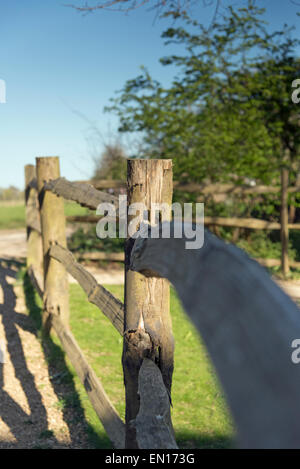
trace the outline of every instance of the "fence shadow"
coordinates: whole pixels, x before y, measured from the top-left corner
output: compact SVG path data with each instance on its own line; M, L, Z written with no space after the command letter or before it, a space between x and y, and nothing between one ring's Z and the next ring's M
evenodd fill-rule
M109 438L105 435L99 435L90 423L86 420L79 396L75 386L74 377L67 365L64 352L61 347L54 342L51 337L44 335L42 331L42 309L37 300L37 295L26 272L23 277L23 286L25 301L29 316L35 327L35 333L39 336L47 364L48 364L49 376L52 377L51 382L53 389L56 395L63 414L63 418L68 426L72 445L77 446L80 442L81 437L84 432L87 436L89 448L95 448L104 449L112 447Z
M16 278L18 268L21 264L16 261L9 261L5 259L0 259L0 283L2 290L3 300L0 306L0 314L7 345L6 346L7 356L10 360L13 367L14 376L19 382L27 400L30 411L29 416L18 403L9 394L5 389L5 377L4 368L5 364L0 363L0 416L9 429L17 442L0 441L0 448L10 447L8 448L18 447L24 443L24 437L27 440L24 434L24 425L34 425L37 432L48 432L47 413L42 401L42 397L35 384L34 377L28 368L21 340L17 326L34 334L34 331L30 319L23 315L16 312L16 296L11 282Z

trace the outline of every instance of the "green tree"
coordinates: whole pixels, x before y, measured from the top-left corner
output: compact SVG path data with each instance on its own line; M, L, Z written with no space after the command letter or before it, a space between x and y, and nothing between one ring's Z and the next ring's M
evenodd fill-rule
M276 177L283 161L288 160L288 164L298 158L299 132L295 106L291 100L291 84L299 72L299 61L294 56L294 49L298 41L290 38L291 31L285 28L278 32L269 32L262 18L264 10L256 7L255 2L249 0L247 7L236 10L230 6L221 22L215 23L213 28L207 28L186 16L186 27L168 28L163 35L168 43L173 42L185 46L185 54L169 56L160 59L163 65L176 65L179 71L170 88L164 88L158 81L154 80L146 69L142 69L142 74L135 79L127 81L119 97L113 100L111 108L120 117L120 132L141 132L144 145L144 156L154 157L173 158L175 162L175 178L183 176L188 180L201 181L205 178L213 180L229 180L233 175L253 177L266 183Z
M288 274L288 185L296 176L299 166L300 125L296 107L292 100L292 82L300 76L300 62L294 51L300 40L292 38L292 28L285 27L279 31L270 31L263 19L264 9L258 8L253 0L249 0L246 8L235 9L230 6L221 20L214 23L213 28L207 28L185 15L186 26L168 28L163 35L167 42L184 46L184 54L161 58L162 65L175 65L179 71L170 88L165 88L144 69L136 79L127 81L119 97L114 100L111 108L120 116L120 132L141 132L144 144L144 155L151 157L173 158L175 178L190 181L227 181L233 179L237 184L247 177L255 178L257 182L282 184L281 199L274 201L273 206L277 211L280 205L282 256L282 271Z
M127 165L125 151L119 143L115 143L113 144L106 144L104 152L101 154L100 158L95 158L95 168L93 176L93 180L97 180L109 179L116 180L126 180L126 175Z

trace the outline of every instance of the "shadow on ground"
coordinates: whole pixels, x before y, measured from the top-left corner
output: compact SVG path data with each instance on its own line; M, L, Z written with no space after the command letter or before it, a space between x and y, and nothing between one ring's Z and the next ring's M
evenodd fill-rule
M48 430L47 417L47 413L42 401L41 395L35 385L34 377L29 370L25 358L19 333L17 327L18 326L34 334L35 332L31 320L25 316L16 312L16 297L12 286L8 279L15 279L17 275L17 270L21 265L16 261L9 261L0 259L0 284L2 288L3 296L3 301L0 305L0 314L7 344L7 354L13 366L16 379L19 381L27 400L30 410L30 418L22 408L4 389L4 364L0 363L0 416L18 442L24 437L24 425L38 423L38 427L46 431ZM13 443L3 442L0 441L0 448L9 447L13 447Z
M45 336L42 332L42 310L37 301L37 295L26 272L23 276L23 287L26 305L30 319L34 325L36 334L39 337L48 366L49 374L54 391L58 399L58 403L61 407L63 413L63 417L68 426L71 440L71 446L80 444L80 435L78 435L78 423L81 422L82 430L88 437L90 448L111 448L110 440L104 435L100 436L86 420L79 396L75 386L74 377L67 365L64 352L61 347L54 342L51 337Z
M22 263L15 260L0 259L0 283L3 294L3 299L0 305L0 314L6 341L6 359L11 362L15 377L19 382L26 398L29 409L29 416L4 388L4 370L5 364L0 363L0 417L10 430L16 441L11 441L3 435L0 436L0 449L26 448L37 449L66 447L66 445L58 441L48 426L47 411L43 403L42 395L36 386L34 377L28 368L18 328L25 330L39 339L44 353L52 386L57 398L57 404L61 409L64 420L67 424L70 436L69 448L110 448L110 441L104 435L102 439L86 420L79 396L76 390L73 376L67 366L62 349L49 337L44 337L41 331L41 309L36 300L36 295ZM19 275L22 271L23 288L28 315L16 312L17 299L12 285ZM45 442L49 436L52 444ZM33 434L35 435L34 442L30 439Z
M28 425L38 425L38 430L44 434L51 433L47 423L47 410L44 406L41 394L35 385L34 377L28 369L17 326L31 333L40 341L48 368L51 384L55 393L65 421L68 427L71 441L69 448L111 448L111 443L104 433L100 433L86 420L81 401L75 386L74 377L66 362L65 355L61 347L50 337L45 336L42 332L42 313L41 304L28 276L25 272L24 265L16 261L0 259L0 281L4 294L3 302L0 306L0 313L7 340L7 351L15 370L15 374L20 383L28 401L30 409L30 418L23 410L7 393L3 388L3 365L0 364L0 417L6 424L18 442L15 447L20 447L21 427ZM180 430L175 433L179 448L192 450L196 448L211 449L221 449L234 447L231 439L220 435L205 435ZM22 281L25 301L28 315L15 312L16 298L12 285L6 281L8 276L15 280L18 276ZM15 448L14 444L0 441L0 448ZM31 448L50 448L41 441L40 446L31 446ZM58 448L60 443L52 437L54 447ZM86 446L83 442L87 442Z

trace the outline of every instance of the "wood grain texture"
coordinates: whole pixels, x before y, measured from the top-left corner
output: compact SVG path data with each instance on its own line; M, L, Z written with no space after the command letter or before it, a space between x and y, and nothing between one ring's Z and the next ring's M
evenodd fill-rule
M239 446L245 448L300 448L300 408L299 401L300 379L300 366L293 363L291 359L292 350L291 345L294 339L300 338L300 312L297 306L271 279L264 269L242 251L232 245L226 244L205 230L205 239L203 247L198 250L185 250L185 239L137 239L132 251L131 268L136 271L158 275L169 279L176 289L186 311L204 340L223 387L237 427Z
M131 424L135 427L138 445L140 449L174 449L178 448L174 436L169 417L170 409L170 404L169 395L165 387L161 373L157 365L152 360L144 359L139 372L138 385L138 390L140 398L140 405L138 414L135 420Z
M35 269L42 273L43 269L43 255L41 233L41 225L38 199L36 175L36 170L34 165L25 165L25 205L26 223L27 245L27 255L26 259L27 267L34 266Z
M34 270L33 266L32 265L28 268L27 273L31 281L33 287L34 287L38 294L41 299L43 299L43 279L40 273Z
M50 191L68 200L76 201L78 203L82 206L92 209L96 209L100 203L110 203L118 207L118 198L114 196L107 193L96 190L92 185L84 183L78 183L69 181L64 178L57 178L50 181L45 182L45 190Z
M150 358L158 363L166 387L171 396L171 385L172 381L174 342L171 323L169 297L169 283L163 278L145 278L140 274L129 269L131 249L134 239L128 238L125 247L125 308L124 331L124 343L122 359L124 374L126 401L126 448L135 448L137 445L134 428L130 427L130 421L136 418L139 408L138 385L138 377L143 358ZM172 200L172 160L128 160L127 172L128 200L128 207L135 203L143 203L147 209L150 219L154 215L152 203L168 203L168 212L162 214L163 220L170 220L170 207ZM136 216L128 213L128 224Z
M55 331L59 338L66 353L86 391L95 411L100 419L107 434L112 443L115 448L124 448L125 434L125 427L117 412L106 394L100 381L93 370L87 362L83 354L70 330L66 329L60 318L56 315L52 315L51 320Z
M49 253L50 256L63 264L67 271L69 273L75 278L86 293L89 301L97 306L111 322L121 335L123 335L124 323L124 305L107 290L103 286L99 285L93 275L81 266L76 260L72 253L65 248L57 244L51 246Z
M56 260L49 257L49 251L51 244L58 242L61 246L66 246L66 232L64 208L64 200L52 193L44 190L44 183L60 176L59 157L37 157L36 163L38 194L40 210L44 263L44 273L43 326L45 332L50 332L51 327L50 318L51 313L58 314L67 327L69 323L69 287L67 273L63 265Z

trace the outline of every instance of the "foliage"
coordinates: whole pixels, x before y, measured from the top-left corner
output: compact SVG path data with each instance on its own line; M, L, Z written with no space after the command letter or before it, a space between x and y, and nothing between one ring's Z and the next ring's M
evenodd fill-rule
M68 247L71 251L76 252L89 252L93 251L112 252L124 252L124 239L120 238L109 238L101 239L97 237L96 230L96 226L92 226L87 229L79 228L72 234L68 240Z
M248 240L242 240L238 241L237 246L246 251L250 255L255 258L272 259L281 259L281 244L279 239L275 240L273 233L265 231L254 231L248 238ZM288 254L290 260L294 260L297 256L297 250L293 245L292 241L289 241L289 249Z
M0 201L23 201L24 199L24 191L19 190L19 189L14 186L10 186L7 188L0 188Z
M106 110L116 112L120 120L120 132L141 132L146 157L173 158L175 178L193 181L225 181L232 180L233 175L239 177L238 183L246 176L268 184L278 179L280 166L285 163L294 171L292 164L299 158L300 129L295 114L295 106L291 100L291 83L299 73L299 60L294 57L294 50L299 41L290 38L291 31L286 28L277 32L269 32L262 18L264 10L256 7L255 2L249 0L246 8L235 9L230 6L220 23L215 22L213 28L207 28L183 14L187 27L170 27L163 34L167 44L176 43L185 48L185 54L168 56L161 59L161 64L176 66L180 71L169 88L163 87L144 67L140 76L126 82L118 97L112 100L112 106Z
M72 201L64 200L64 208L65 216L74 216L87 215L91 213L92 212L88 209L79 205L78 203Z
M121 145L117 143L113 144L109 144L105 145L105 150L102 154L100 158L95 160L96 165L93 177L94 180L112 179L115 180L126 180L127 162L125 153Z

